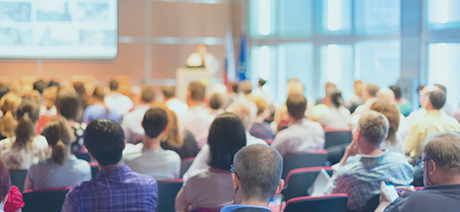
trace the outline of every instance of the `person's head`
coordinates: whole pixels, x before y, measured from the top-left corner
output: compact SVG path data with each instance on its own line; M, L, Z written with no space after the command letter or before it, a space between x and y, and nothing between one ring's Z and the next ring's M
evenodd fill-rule
M329 96L329 94L338 89L337 88L337 87L335 83L333 82L327 82L325 85L325 92L326 96Z
M359 80L355 80L357 81L354 81L354 92L357 96L362 97L362 92L365 85L363 81Z
M257 113L257 109L256 105L252 102L246 99L240 99L235 101L227 107L226 112L232 113L237 115L240 119L243 124L246 131L250 130L253 124L254 118L256 117Z
M288 96L292 94L303 94L305 90L304 91L304 86L295 78L290 78L287 84L287 94Z
M439 83L435 83L434 86L436 86L438 88L442 90L447 94L447 89L444 85Z
M291 118L295 120L300 120L304 118L305 116L305 112L307 108L307 100L304 95L300 94L290 94L287 98L286 105L288 113Z
M198 81L194 81L190 83L188 87L188 95L187 97L188 101L192 101L201 103L205 100L206 90L206 86L200 82Z
M42 134L46 139L49 145L52 149L52 157L53 161L60 165L63 165L65 161L69 158L70 150L70 146L72 135L71 129L66 119L62 117L57 117L57 118L50 120L47 124L43 130Z
M7 196L10 190L12 185L9 173L9 170L7 169L2 161L0 161L0 204L6 202Z
M107 93L106 90L106 88L102 86L96 86L93 91L92 97L97 101L101 101L100 102L104 101L104 99Z
M378 85L374 84L367 84L367 85L363 87L363 91L362 96L363 100L365 101L372 98L376 97L376 95L379 90L380 89Z
M32 142L32 140L35 136L36 128L36 123L39 118L39 105L32 101L28 100L24 100L19 106L17 110L17 126L15 130L16 141L15 143L21 147L25 147L28 142Z
M281 156L275 148L265 145L258 144L245 147L236 153L233 164L233 186L236 192L235 202L240 205L242 201L254 200L254 201L266 203L267 205L273 195L280 193L284 186L284 182L281 178L283 165L283 161Z
M444 185L448 184L454 179L460 180L460 135L454 132L442 132L429 136L423 151L422 159L424 163L423 170L424 168L424 182L425 186L436 185Z
M182 147L184 143L184 138L183 133L180 128L178 117L176 113L168 108L167 105L161 102L155 102L152 106L152 107L156 107L164 109L167 113L168 119L168 123L166 129L166 133L162 140L164 142L168 143L168 145L173 147L178 148Z
M422 104L423 107L427 110L439 110L445 105L446 101L446 93L442 90L437 87L433 86L429 87L428 86L423 90L424 94Z
M2 97L0 100L1 109L4 115L0 121L0 133L4 136L8 138L16 136L15 135L15 130L17 126L17 122L15 118L17 112L17 108L18 108L22 101L21 97L15 94L10 92Z
M77 93L68 89L62 89L58 92L56 100L56 106L59 113L61 115L67 119L70 120L77 120L80 112L80 105L81 105L79 97Z
M377 98L383 100L391 102L395 102L395 95L391 89L387 88L381 88L383 89L379 89L376 95Z
M40 94L39 92L35 90L30 90L32 91L25 92L22 97L24 101L25 100L29 100L34 102L38 104L41 104Z
M4 97L3 96L10 92L10 89L4 84L0 84L0 99Z
M56 101L57 94L58 90L58 88L54 86L46 88L43 92L43 95L45 103L45 106L47 110L49 110L55 105Z
M252 102L256 105L257 109L257 116L260 116L264 114L268 109L268 103L265 97L256 95L253 95L249 97L248 100Z
M244 127L241 121L237 115L230 113L224 113L217 116L212 123L209 130L208 140L207 142L210 148L210 157L209 166L217 169L224 170L230 170L231 166L233 162L234 155L242 148L246 145L246 135Z
M84 132L84 144L90 154L102 167L107 166L118 164L122 159L122 153L125 146L125 136L123 130L119 124L111 120L101 119L91 121Z
M205 54L207 53L207 49L206 45L202 44L198 44L197 46L196 44L196 52L201 54Z
M239 92L244 93L242 94L247 95L251 94L253 87L250 81L246 80L244 81L242 81L239 86Z
M163 86L162 89L162 93L164 97L166 100L169 99L174 98L176 94L175 91L176 93L175 88L176 90L175 86Z
M209 105L211 109L215 110L219 110L222 106L224 99L224 95L221 93L216 92L212 94L211 94L209 98Z
M394 144L397 142L396 139L396 134L398 130L400 121L400 111L397 105L394 103L382 100L378 100L371 105L370 110L373 110L383 114L388 120L389 122L389 128L387 141L389 141L389 143Z
M389 123L387 118L381 113L374 111L368 111L361 116L358 123L358 128L355 134L355 139L357 142L359 148L366 146L370 146L374 148L380 148L381 143L385 140L388 134L389 128Z
M258 82L258 87L260 87L260 88L264 86L266 84L266 80L262 78L260 78Z
M154 88L152 87L154 86L143 86L141 92L141 100L142 102L147 104L151 104L155 101L156 97L156 93Z
M47 84L44 80L40 79L40 80L34 82L33 85L33 90L35 90L39 92L41 94L42 94L44 90L48 87L48 82Z
M73 87L76 92L77 92L79 96L87 96L87 92L85 86L83 82L78 81L74 83L73 82Z
M388 88L391 89L393 92L396 99L400 99L402 98L402 94L401 87L398 85L393 85Z
M0 100L1 109L3 113L4 114L5 114L9 111L13 113L15 113L17 109L17 108L22 101L22 98L16 94L10 92L2 97Z
M54 80L50 80L48 83L48 87L50 87L54 86L58 88L60 88L61 85L60 85L59 81Z
M109 81L109 87L110 91L112 91L117 92L119 89L119 82L115 79L113 79Z
M333 107L338 108L344 105L344 101L342 95L342 94L339 90L335 90L329 93L329 98Z
M145 134L147 137L151 139L159 137L162 133L166 135L166 130L168 123L168 113L163 109L158 107L154 107L147 110L143 117L142 126L144 128Z
M229 85L229 91L232 93L237 93L238 91L238 83L233 81L234 82L229 82L228 87Z

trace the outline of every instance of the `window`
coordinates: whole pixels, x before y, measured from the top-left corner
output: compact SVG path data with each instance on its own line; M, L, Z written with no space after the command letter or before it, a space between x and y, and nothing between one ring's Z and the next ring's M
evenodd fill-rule
M351 32L351 0L321 0L317 2L319 7L318 11L321 11L320 23L317 30L319 34L331 35L350 34Z
M313 0L283 0L279 1L280 5L280 37L285 38L296 38L309 37L312 35L313 27Z
M381 35L398 34L400 30L400 0L355 0L355 16L356 34L361 35Z
M267 94L274 94L278 86L276 78L276 48L272 46L256 46L251 49L251 58L250 67L251 81L253 85L257 85L259 79L262 78L267 81L267 86L264 86L264 89L268 89L266 91ZM271 97L276 99L276 94Z
M426 6L427 14L427 28L435 30L438 29L445 29L460 28L460 0L427 0L427 8Z
M275 6L276 0L251 0L249 9L250 11L249 21L250 25L250 33L251 37L267 37L275 35L276 31L276 13Z

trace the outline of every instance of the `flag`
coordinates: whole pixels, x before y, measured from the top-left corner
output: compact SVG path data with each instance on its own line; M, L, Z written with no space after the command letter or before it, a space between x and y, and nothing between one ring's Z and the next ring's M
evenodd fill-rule
M223 76L223 81L226 86L228 86L228 82L230 81L234 81L236 73L235 72L235 65L234 46L232 30L232 26L230 24L227 28L226 32L225 41L225 64Z
M238 66L238 78L239 82L243 81L247 79L246 74L247 69L246 54L247 53L246 48L246 35L242 35L240 43L240 54Z

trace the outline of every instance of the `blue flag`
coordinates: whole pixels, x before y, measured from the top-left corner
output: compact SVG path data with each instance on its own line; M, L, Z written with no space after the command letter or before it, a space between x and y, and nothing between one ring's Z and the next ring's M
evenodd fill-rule
M246 48L246 35L242 35L241 39L240 48L240 54L238 66L238 78L239 82L246 80L247 78L246 74L247 70L246 53L247 53Z

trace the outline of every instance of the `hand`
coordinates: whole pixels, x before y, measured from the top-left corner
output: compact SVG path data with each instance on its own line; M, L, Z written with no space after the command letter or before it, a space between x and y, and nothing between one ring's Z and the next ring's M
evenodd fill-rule
M391 199L389 195L386 190L386 184L383 182L381 182L380 189L380 204L385 204L387 205L391 203Z
M346 149L345 155L347 155L347 157L353 156L357 154L358 154L358 147L355 141L353 140L348 146Z
M411 187L407 187L402 186L398 187L395 188L398 193L399 196L401 196L405 194L410 192L415 191L415 189Z

